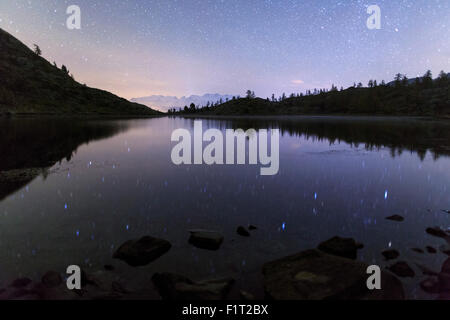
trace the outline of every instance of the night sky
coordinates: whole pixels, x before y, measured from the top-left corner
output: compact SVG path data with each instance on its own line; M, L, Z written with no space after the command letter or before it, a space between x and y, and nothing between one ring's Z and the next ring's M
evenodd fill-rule
M258 96L266 97L275 94L298 92L313 88L330 87L332 83L346 87L360 81L366 84L370 78L390 81L398 71L414 78L431 68L435 76L443 69L450 73L450 0L404 0L342 1L310 0L306 1L246 0L163 0L159 1L139 0L107 0L103 1L85 0L2 0L0 4L0 27L11 33L29 46L35 43L39 44L46 59L66 64L79 82L111 91L127 98L158 94L179 96L204 93L243 94L248 89L253 89ZM66 10L69 5L79 5L82 13L82 30L70 30L66 28ZM380 5L382 15L381 30L369 30L366 25L368 5Z

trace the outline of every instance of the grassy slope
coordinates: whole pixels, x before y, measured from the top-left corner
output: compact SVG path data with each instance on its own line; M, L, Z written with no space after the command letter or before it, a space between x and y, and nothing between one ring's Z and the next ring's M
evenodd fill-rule
M0 28L0 114L37 114L114 115L120 116L137 115L155 115L160 113L145 106L133 103L102 90L90 88L80 84L67 74L51 64L43 58L38 56L25 45L5 31Z

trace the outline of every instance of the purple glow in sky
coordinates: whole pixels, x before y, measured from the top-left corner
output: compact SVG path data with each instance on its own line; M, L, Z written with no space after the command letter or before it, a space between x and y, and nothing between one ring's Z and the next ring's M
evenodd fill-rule
M360 81L366 84L369 79L390 81L398 71L412 78L431 68L435 76L441 69L450 72L450 0L405 0L399 1L383 0L363 1L313 0L297 1L258 0L253 1L231 0L163 0L159 1L137 0L9 0L0 2L0 26L31 47L33 43L39 44L46 59L68 66L79 82L104 89L128 98L158 94L179 96L205 93L242 94L249 88L262 97L302 91L313 88L329 87L333 84L346 87ZM79 5L82 13L82 30L69 30L66 26L66 10L69 5ZM381 7L381 30L369 30L365 24L368 18L367 7L374 4Z

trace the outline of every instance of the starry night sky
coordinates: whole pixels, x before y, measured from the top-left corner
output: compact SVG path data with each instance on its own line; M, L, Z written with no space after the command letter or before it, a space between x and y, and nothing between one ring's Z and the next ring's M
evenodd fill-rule
M78 81L107 90L128 98L159 94L179 96L204 93L243 94L248 89L254 90L258 96L305 91L312 88L330 87L332 83L346 87L360 81L366 84L370 78L390 81L398 71L410 77L420 75L430 68L436 76L440 70L450 71L450 0L373 0L369 1L307 0L303 1L249 0L107 0L103 1L85 0L2 0L0 4L0 26L30 46L34 43L40 44L44 55L49 61L67 65ZM82 12L82 30L68 30L65 25L67 7L73 4L80 5ZM382 30L369 30L366 25L368 4L381 6Z

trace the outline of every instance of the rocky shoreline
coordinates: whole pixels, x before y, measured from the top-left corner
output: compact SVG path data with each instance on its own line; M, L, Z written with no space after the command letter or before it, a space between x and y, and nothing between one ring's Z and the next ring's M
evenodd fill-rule
M336 236L319 244L317 249L304 250L296 254L265 263L261 268L262 279L264 290L264 299L287 300L321 300L325 299L354 300L404 300L405 294L401 278L413 278L417 275L406 261L398 260L401 254L398 250L392 248L381 252L386 261L397 260L381 272L381 290L369 290L366 284L368 276L367 269L368 265L356 260L358 251L363 249L364 245L351 238L344 238ZM40 281L33 281L27 278L20 278L13 281L6 288L0 289L0 300L134 300L138 299L157 300L220 300L233 299L252 300L256 299L254 294L241 288L234 278L192 280L184 275L165 272L155 272L144 290L135 290L128 287L117 273L114 265L105 265L103 270L90 274L82 271L82 289L70 291L66 286L66 279L58 272L50 271L43 275ZM169 241L148 236L140 238L127 241L114 252L113 258L122 261L132 267L148 265L172 249ZM416 265L427 278L420 283L421 289L438 299L450 299L450 257L444 263L440 271L433 271L424 266ZM219 250L224 238L219 232L208 230L190 230L189 244L203 250ZM450 256L450 252L445 250L450 242L450 230L444 230L437 227L425 229L428 234L443 239L446 243L439 252ZM236 233L242 237L250 237L252 231L257 230L256 226L238 226ZM426 250L427 254L437 254L439 250L427 245ZM416 252L426 254L424 249L414 248ZM400 222L404 220L397 217L391 221Z

